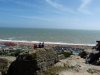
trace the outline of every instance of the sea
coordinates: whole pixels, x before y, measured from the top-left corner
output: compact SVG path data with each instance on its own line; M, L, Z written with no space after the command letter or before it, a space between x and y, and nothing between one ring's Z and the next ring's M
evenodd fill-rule
M97 40L100 40L100 31L98 30L82 30L66 29L45 29L41 28L43 29L37 28L0 28L0 39L3 40L22 40L35 41L50 42L56 42L67 43L82 44L95 44Z

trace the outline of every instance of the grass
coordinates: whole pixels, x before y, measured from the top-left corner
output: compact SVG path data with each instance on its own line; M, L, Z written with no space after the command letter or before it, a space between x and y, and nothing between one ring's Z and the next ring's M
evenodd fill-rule
M98 70L94 69L88 69L87 72L92 74L97 73L98 73Z
M71 56L73 54L69 52L62 52L58 55L63 54L65 58L67 58Z
M47 70L47 71L42 74L45 75L58 75L58 73L65 70L72 69L74 67L69 66L66 64L63 65L65 66L53 66Z

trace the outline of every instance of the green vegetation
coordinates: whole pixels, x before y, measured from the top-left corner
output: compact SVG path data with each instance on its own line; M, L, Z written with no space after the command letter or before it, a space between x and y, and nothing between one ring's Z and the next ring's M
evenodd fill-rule
M16 51L11 53L10 55L13 56L18 56L21 52L21 50L16 50Z
M59 60L65 59L65 56L63 54L59 54L61 55L58 55Z
M73 54L70 52L63 52L59 53L59 55L63 54L65 58L69 57Z
M6 73L6 72L8 68L7 65L8 67L8 60L3 58L4 59L0 58L0 72L4 73L2 74Z
M59 66L60 67L56 66L58 67L52 67L42 74L45 75L55 75L59 72L67 69L65 68L67 67L63 67Z
M19 55L19 54L23 52L23 51L18 49L18 50L8 52L6 51L0 51L0 56L15 56L15 57Z
M99 72L95 69L88 69L87 72L92 74L95 73Z

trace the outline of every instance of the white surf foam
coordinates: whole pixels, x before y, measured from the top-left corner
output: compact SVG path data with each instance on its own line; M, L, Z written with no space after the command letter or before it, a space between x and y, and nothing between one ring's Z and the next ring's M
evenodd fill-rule
M43 43L47 44L51 44L64 45L79 45L82 46L80 45L87 46L95 46L95 44L81 44L69 43L57 42L50 42L46 41ZM39 43L43 41L33 41L21 40L6 40L0 39L0 42L13 42L26 43L33 43L34 44L35 43Z

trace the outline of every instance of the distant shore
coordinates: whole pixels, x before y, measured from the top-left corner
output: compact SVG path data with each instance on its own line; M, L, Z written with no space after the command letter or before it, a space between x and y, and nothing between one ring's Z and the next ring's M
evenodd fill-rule
M95 44L81 44L69 43L58 42L54 42L42 41L32 41L20 40L4 40L0 39L0 42L8 42L21 43L33 44L37 44L43 42L45 43L43 44L50 45L66 45L79 46L95 46Z

